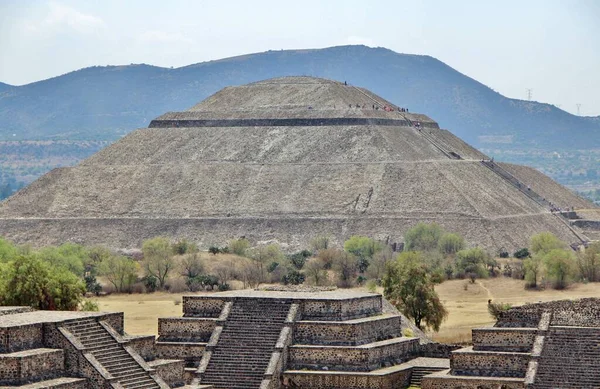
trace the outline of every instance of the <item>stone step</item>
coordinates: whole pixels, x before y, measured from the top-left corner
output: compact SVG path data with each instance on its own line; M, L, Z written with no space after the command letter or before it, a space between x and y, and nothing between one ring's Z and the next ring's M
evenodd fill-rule
M30 383L19 386L9 387L12 389L87 389L88 387L87 379L83 378L62 377L58 378Z

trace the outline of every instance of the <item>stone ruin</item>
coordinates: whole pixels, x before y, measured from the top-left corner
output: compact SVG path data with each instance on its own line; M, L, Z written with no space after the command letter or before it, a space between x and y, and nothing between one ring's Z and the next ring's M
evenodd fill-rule
M205 248L245 235L251 242L276 241L291 249L305 249L316 236L328 235L334 244L340 244L353 235L365 235L400 247L406 231L421 221L436 222L448 230L462 235L466 241L496 252L502 249L511 252L527 246L529 236L549 230L565 242L578 244L600 236L600 209L532 168L494 162L425 115L407 111L363 88L340 82L310 77L285 77L226 88L185 111L167 113L151 121L149 127L136 130L76 166L55 169L0 204L0 237L37 246L70 242L105 245L116 249L140 247L143 240L160 235L192 241ZM577 209L577 219L553 210L557 207Z
M600 387L600 300L594 299L528 305L508 310L492 328L473 329L473 346L459 349L430 341L378 294L353 291L297 292L281 291L236 291L184 297L183 317L159 318L159 336L130 336L123 331L123 313L33 311L22 307L0 307L0 388L40 389L45 388L104 389L181 388L194 389L275 389L294 388L317 389L402 389L411 386L427 389L591 389Z

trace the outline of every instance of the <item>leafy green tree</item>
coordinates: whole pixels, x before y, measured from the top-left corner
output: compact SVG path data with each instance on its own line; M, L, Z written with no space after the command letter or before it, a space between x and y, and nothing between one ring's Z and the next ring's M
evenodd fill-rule
M555 289L565 289L572 280L575 273L575 268L576 264L573 253L570 251L562 249L552 249L544 255L543 259L546 269L546 273L552 284Z
M438 251L445 256L453 255L465 248L465 242L463 238L459 235L454 233L444 233L440 238L438 242Z
M0 275L0 305L23 305L45 310L76 310L85 292L85 286L82 280L64 268L53 266L32 255L33 256L19 256L15 259L3 265Z
M540 256L536 255L535 257L524 259L523 263L525 274L526 288L537 288L539 281L541 277L543 268L542 263Z
M418 223L416 226L408 230L405 234L405 251L431 251L438 250L438 247L440 239L444 233L444 229L436 223Z
M114 286L116 291L120 293L130 291L132 286L136 281L139 270L139 264L132 259L124 256L112 255L110 257L104 258L98 267L99 273L104 276Z
M39 258L55 267L62 267L81 277L85 276L85 266L89 258L88 251L84 246L71 243L66 243L56 247L50 246L42 249L37 252Z
M523 248L514 252L513 257L518 259L522 259L530 257L530 253L528 248Z
M600 281L600 242L596 242L591 244L582 252L578 252L577 257L577 261L580 274L581 278L591 282L595 282Z
M488 254L482 249L477 247L469 249L462 250L457 253L457 261L456 266L458 271L469 277L474 284L476 278L481 277L487 277L486 265L488 258Z
M384 245L368 237L355 235L349 238L344 244L344 250L354 255L357 259L357 269L359 273L364 273L367 269L375 254L384 249Z
M420 328L428 327L437 332L448 314L434 289L434 283L431 279L431 273L428 267L423 264L422 254L417 252L403 252L398 257L388 268L383 280L384 293L385 297L405 315L414 321L415 325Z
M0 237L0 263L5 263L11 260L15 259L18 254L18 250L16 246L15 246L10 242Z
M553 234L549 232L544 232L537 234L533 235L530 239L530 250L534 255L539 254L544 255L555 249L562 249L566 248L566 244L559 239Z
M176 266L171 246L168 240L163 237L156 237L151 239L144 241L142 246L142 250L144 257L144 267L147 274L157 278L160 290L164 288L166 284L167 278L170 273Z

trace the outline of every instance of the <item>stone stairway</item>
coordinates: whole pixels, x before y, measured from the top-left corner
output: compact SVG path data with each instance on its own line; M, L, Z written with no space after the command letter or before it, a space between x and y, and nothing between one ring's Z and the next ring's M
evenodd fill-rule
M123 389L159 389L162 387L158 383L150 374L95 318L89 319L82 319L72 322L65 323L64 327L86 348L85 352L90 352L103 367L116 379L114 383L118 382Z
M440 371L444 370L447 368L417 366L413 368L411 375L410 384L411 387L420 387L421 385L422 378L427 375Z
M570 327L550 327L545 339L544 347L539 361L534 383L534 388L539 389L587 389L600 388L600 372L598 365L600 358L600 328Z
M266 299L238 299L233 302L231 310L204 372L200 374L200 384L205 385L213 385L215 389L258 389L265 376L266 370L290 309L291 303L284 300Z

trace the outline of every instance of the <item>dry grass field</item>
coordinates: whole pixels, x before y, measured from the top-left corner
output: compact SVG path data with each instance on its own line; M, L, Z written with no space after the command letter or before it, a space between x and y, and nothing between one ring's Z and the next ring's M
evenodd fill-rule
M535 291L526 291L523 287L523 281L500 277L484 280L480 280L475 284L469 284L465 291L466 280L451 280L437 286L436 289L449 312L449 316L438 334L432 334L433 339L442 342L470 342L471 336L471 328L489 325L494 323L487 311L487 302L490 298L497 302L505 302L514 305L543 301L589 297L600 297L600 284L577 284L564 291L551 290ZM168 293L154 293L152 294L116 294L96 299L102 311L123 311L125 315L125 330L131 334L157 334L157 318L182 315L182 294Z

